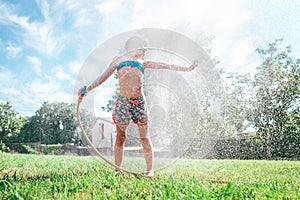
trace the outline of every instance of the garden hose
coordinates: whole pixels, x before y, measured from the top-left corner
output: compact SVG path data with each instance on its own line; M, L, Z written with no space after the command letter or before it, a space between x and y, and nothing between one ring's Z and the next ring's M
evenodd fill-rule
M76 112L77 120L80 128L85 139L96 154L98 156L103 160L110 165L114 167L118 170L131 174L135 176L142 175L146 173L138 172L134 172L121 167L111 162L100 153L90 140L81 123L79 112L79 109L81 101L79 100L78 100Z

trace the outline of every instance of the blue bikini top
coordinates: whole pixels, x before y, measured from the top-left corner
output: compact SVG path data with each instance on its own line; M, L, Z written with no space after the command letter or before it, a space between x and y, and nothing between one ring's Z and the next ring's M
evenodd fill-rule
M139 62L134 60L126 60L128 61L124 61L120 63L117 67L117 70L121 69L123 67L128 66L132 66L138 68L140 70L141 70L142 73L144 73L144 68L142 64L142 63Z

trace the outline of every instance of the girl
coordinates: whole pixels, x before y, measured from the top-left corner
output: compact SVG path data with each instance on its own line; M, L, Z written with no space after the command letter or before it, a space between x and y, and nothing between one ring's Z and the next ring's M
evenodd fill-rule
M125 47L126 53L124 56L115 58L103 74L96 79L92 84L88 86L85 95L90 91L100 85L110 77L116 69L120 88L119 95L116 101L116 105L112 115L116 128L117 135L114 150L115 165L121 166L124 152L124 146L126 138L126 131L129 124L132 120L138 127L139 133L142 144L147 167L146 171L148 177L154 177L153 164L153 148L151 140L148 133L148 125L149 119L147 107L143 91L143 77L145 69L167 69L179 71L192 71L198 65L198 61L196 59L190 67L186 67L160 62L155 62L144 59L147 49L145 48L146 42L142 39L135 36L126 41ZM81 101L83 97L80 89L78 92L79 100Z

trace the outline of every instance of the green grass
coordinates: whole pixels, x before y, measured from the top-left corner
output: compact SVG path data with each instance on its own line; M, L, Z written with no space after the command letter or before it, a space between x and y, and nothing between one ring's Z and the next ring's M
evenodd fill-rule
M138 177L123 173L115 175L112 168L108 167L104 162L100 163L93 157L57 156L25 155L17 154L0 154L0 199L300 199L300 161L255 161L251 160L247 161L241 160L180 160L166 169L157 173L154 178Z

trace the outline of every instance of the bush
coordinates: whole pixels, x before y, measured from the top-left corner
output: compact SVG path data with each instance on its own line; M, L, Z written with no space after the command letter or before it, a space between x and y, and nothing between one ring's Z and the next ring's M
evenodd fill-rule
M39 154L39 152L34 149L32 145L34 145L34 143L10 143L8 144L11 151L12 152L14 152L24 154Z
M22 145L23 149L22 147L22 152L19 153L32 154L36 154L34 155L40 154L28 145L24 145L26 144Z
M264 143L263 139L259 138L251 137L229 137L225 138L221 138L217 143L215 147L216 158L219 159L265 159L264 147Z
M43 154L48 155L60 155L64 154L63 146L61 145L45 145L44 147L43 145L42 152Z
M9 147L7 147L4 143L0 143L0 153L3 152L9 152L10 151Z

